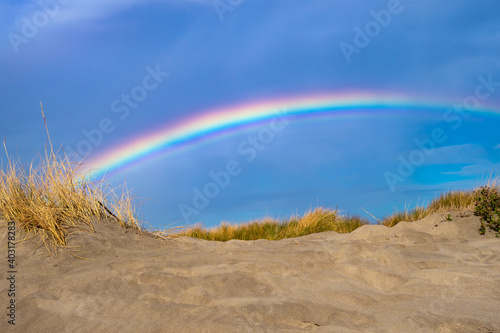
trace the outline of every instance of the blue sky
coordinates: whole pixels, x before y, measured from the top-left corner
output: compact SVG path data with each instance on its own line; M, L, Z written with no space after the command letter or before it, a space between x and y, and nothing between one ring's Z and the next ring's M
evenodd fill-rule
M422 101L440 100L471 109L467 117L456 111L446 117L444 112L394 110L389 114L377 113L367 116L314 118L292 121L249 163L237 151L238 145L263 128L263 123L159 155L112 175L109 180L117 185L125 180L142 202L141 217L155 227L198 222L211 226L223 221L238 222L265 216L286 217L318 206L339 207L343 212L368 217L361 207L380 218L396 208L423 202L446 190L473 187L498 170L500 163L499 115L474 113L474 107L500 109L500 3L495 1L447 0L438 2L425 0L355 1L298 0L258 1L198 0L54 1L4 1L0 6L0 105L1 116L0 136L7 138L8 148L26 162L44 149L45 133L38 102L43 102L54 145L74 149L85 137L84 132L97 128L104 117L113 118L114 130L93 147L90 156L113 148L131 138L147 134L163 125L174 124L209 110L276 98L357 91L379 94L401 94ZM195 189L202 189L210 180L210 173L222 171L230 160L238 160L242 169L208 205L186 219L179 207L183 204L192 205ZM121 119L112 109L113 102L143 83L149 67L167 73L156 86ZM414 141L434 140L435 148L407 174L400 173L401 159L418 158L424 152ZM391 187L387 179L388 173L402 178Z

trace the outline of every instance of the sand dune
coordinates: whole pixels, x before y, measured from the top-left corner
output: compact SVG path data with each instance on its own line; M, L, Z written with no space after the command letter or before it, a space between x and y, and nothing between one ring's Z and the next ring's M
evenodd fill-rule
M39 240L32 239L17 247L16 326L7 324L6 311L8 286L5 280L0 286L3 312L0 331L37 332L358 332L500 332L500 240L490 233L484 236L478 235L479 220L475 217L460 218L452 212L453 222L444 222L441 213L413 223L403 222L392 228L381 226L364 226L349 234L330 232L277 241L233 241L218 243L189 238L161 240L138 234L104 221L96 225L96 234L75 233L70 238L70 246L80 246L78 255L92 260L82 260L63 252L59 259L49 256ZM1 244L6 244L6 232L4 227L0 230Z

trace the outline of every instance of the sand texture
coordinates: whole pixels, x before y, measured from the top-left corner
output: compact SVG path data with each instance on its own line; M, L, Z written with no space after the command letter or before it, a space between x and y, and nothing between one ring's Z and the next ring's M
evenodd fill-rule
M7 280L0 284L1 315L0 332L256 332L500 332L500 239L490 232L483 236L478 235L479 219L473 216L461 218L452 212L453 221L445 222L441 213L413 223L403 222L392 228L381 226L364 226L349 234L329 232L278 241L232 241L221 243L189 238L163 240L137 234L106 221L98 223L94 234L74 233L68 243L80 250L77 254L92 260L82 260L63 252L59 259L51 257L36 238L17 245L16 326L7 324ZM6 254L6 230L4 226L0 230L0 241ZM8 269L6 262L0 266L5 273Z

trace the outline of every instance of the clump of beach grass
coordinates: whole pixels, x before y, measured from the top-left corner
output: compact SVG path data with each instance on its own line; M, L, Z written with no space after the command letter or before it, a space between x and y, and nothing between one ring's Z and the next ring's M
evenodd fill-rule
M275 240L298 237L320 232L333 231L341 233L348 233L369 222L366 220L356 216L355 217L343 216L339 214L338 210L333 210L320 207L309 211L302 216L296 217L285 220L266 218L242 224L235 224L223 223L219 226L211 229L207 229L197 226L172 235L172 237L181 237L181 236L198 238L213 241L226 241L234 239L241 240L256 240L260 239Z
M406 208L401 212L396 212L384 218L380 223L386 226L391 227L402 221L413 222L426 217L434 213L453 211L472 211L475 206L475 198L474 191L456 190L458 191L452 191L442 194L433 200L426 206L418 206L412 209Z
M48 250L53 254L56 247L67 246L67 235L76 228L89 231L93 231L92 221L96 219L110 219L124 227L142 230L136 215L136 209L133 198L127 190L125 186L121 188L112 188L103 181L97 182L91 181L77 172L80 165L69 161L68 156L54 152L42 107L42 114L47 132L47 144L45 148L45 155L35 158L26 170L20 162L13 162L8 152L4 138L4 146L7 157L7 166L3 163L0 172L0 218L4 221L14 221L17 225L17 230L21 229L27 234L39 234Z

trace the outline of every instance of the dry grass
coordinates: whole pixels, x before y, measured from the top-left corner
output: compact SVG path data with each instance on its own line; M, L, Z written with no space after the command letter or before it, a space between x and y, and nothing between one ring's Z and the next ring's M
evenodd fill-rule
M245 240L255 240L260 239L277 240L302 236L314 233L329 231L335 231L341 233L348 233L365 224L369 224L367 220L357 217L348 217L340 216L337 210L331 210L323 208L317 208L299 217L293 217L284 221L268 218L237 225L225 223L215 228L208 230L198 226L170 236L177 237L183 236L199 238L212 241L227 241L232 239Z
M450 211L456 211L473 210L475 205L474 202L474 191L453 191L441 195L425 207L423 206L419 206L411 210L407 208L402 212L396 212L391 215L384 218L381 223L386 226L391 227L402 221L411 222L421 219L434 213Z
M92 231L93 227L91 221L96 218L102 219L111 218L122 226L142 230L136 217L133 199L125 188L120 189L112 189L102 182L92 182L77 174L78 165L70 162L66 156L62 157L54 152L47 128L48 146L45 150L45 156L36 158L30 165L28 170L22 167L20 162L14 163L10 157L4 139L4 146L7 156L7 166L2 165L0 173L0 217L7 221L15 221L20 229L24 230L28 234L32 233L41 235L42 239L48 250L52 252L58 246L67 246L66 237L71 230L77 228ZM42 108L42 115L45 120Z

